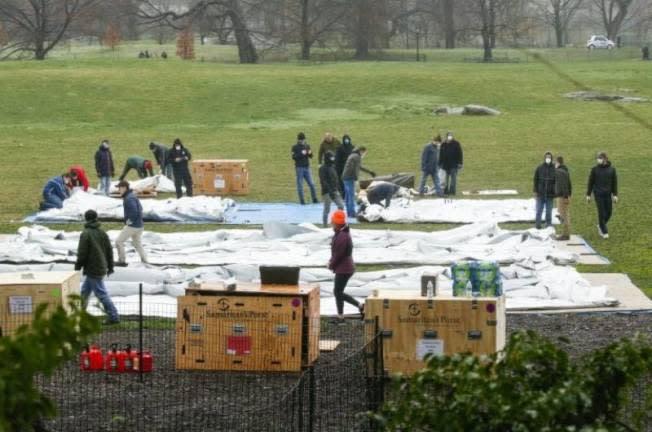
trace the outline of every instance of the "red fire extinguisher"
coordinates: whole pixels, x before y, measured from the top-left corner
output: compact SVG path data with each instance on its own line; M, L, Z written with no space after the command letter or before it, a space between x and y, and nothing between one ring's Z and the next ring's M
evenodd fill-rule
M128 344L125 349L126 356L124 361L125 371L128 372L133 372L137 369L134 368L138 361L138 353L134 350L131 349L131 345Z
M141 354L137 355L134 361L134 371L140 371L142 367L142 372L151 372L153 369L153 358L152 354L148 351L143 351ZM142 363L141 361L142 358Z
M105 367L107 371L112 372L125 372L125 359L127 356L126 352L122 350L118 350L117 344L112 344L111 349L107 354L105 360Z
M102 351L98 347L94 346L90 346L86 345L85 350L81 353L80 358L80 367L82 371L101 371L103 368L103 360Z

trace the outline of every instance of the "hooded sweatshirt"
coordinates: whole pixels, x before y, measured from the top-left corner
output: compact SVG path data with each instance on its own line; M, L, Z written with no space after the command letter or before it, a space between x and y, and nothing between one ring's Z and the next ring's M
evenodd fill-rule
M335 156L335 168L337 173L340 178L342 178L342 174L348 158L354 149L351 139L348 135L344 135L342 140L342 144L337 150Z
M332 152L326 152L323 165L319 168L319 176L322 189L322 195L329 195L330 199L335 199L335 193L339 192L339 178L334 166L334 157Z
M72 173L76 173L77 177L77 183L72 186L82 186L84 191L88 191L90 185L84 169L80 166L76 165L70 167L69 172Z
M108 236L100 227L100 223L96 221L92 221L85 224L85 228L80 237L77 254L77 259L75 265L75 270L79 270L83 269L83 274L95 278L101 278L113 271L114 266L112 246Z
M334 234L331 245L331 257L329 263L329 268L336 274L353 274L355 271L355 266L352 257L353 246L349 226L345 225Z
M616 170L612 165L610 161L607 161L606 164L598 165L593 167L590 173L587 190L587 196L590 196L592 192L597 195L611 195L618 196L617 183L617 177Z
M66 200L69 196L69 192L67 188L64 180L62 176L58 176L49 180L46 184L43 190L43 196L46 201L49 195L55 196L62 200Z
M294 160L296 168L308 168L310 164L310 160L313 155L311 148L305 140L298 140L296 144L291 148L292 159Z
M169 160L172 165L175 172L188 171L188 162L193 158L190 152L182 143L179 150L176 149L176 145L173 146L169 153ZM175 159L181 159L178 161Z
M553 198L556 196L555 185L555 168L552 162L552 155L550 152L546 152L544 156L544 163L538 166L535 172L533 182L533 192L536 193L539 198ZM550 157L551 163L549 164L545 163L545 157Z

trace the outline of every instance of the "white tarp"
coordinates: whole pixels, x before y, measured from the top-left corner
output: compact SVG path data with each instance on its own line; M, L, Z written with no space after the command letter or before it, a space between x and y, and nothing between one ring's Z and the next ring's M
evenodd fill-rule
M150 199L141 200L144 218L148 221L171 222L223 222L225 218L225 213L235 207L235 202L228 198L197 196L178 199L166 199L162 200ZM29 219L32 223L47 222L60 222L83 221L85 212L90 209L96 210L101 219L110 220L123 220L123 200L85 192L81 190L75 190L70 198L65 200L63 209L52 209L38 213Z
M474 195L487 196L510 195L518 195L518 191L511 189L500 189L498 190L479 190L463 191L463 195L468 196Z
M175 186L173 181L160 174L155 176L142 179L129 181L131 189L138 192L149 190L153 190L160 193L175 193ZM110 189L110 193L118 193L118 181L112 181ZM181 188L185 191L185 187ZM97 189L100 189L99 184Z
M233 277L240 281L258 281L259 273L256 265L236 265L220 267L203 267L192 269L173 267L158 268L141 264L134 264L126 268L116 268L116 272L106 279L106 286L121 314L137 314L138 290L139 283L143 283L145 313L158 316L175 317L176 297L182 295L189 282L219 282ZM573 268L541 263L526 262L501 268L506 299L507 309L576 308L617 305L617 300L607 297L607 289L603 286L593 287ZM448 296L453 295L449 267L431 266L416 267L356 273L349 282L347 292L361 301L376 289L387 290L414 291L419 289L421 274L439 274L437 292L441 295ZM333 274L325 268L303 268L300 274L302 283L320 283L322 315L334 315L336 311L333 296ZM0 265L0 272L46 271L51 270L61 271L72 270L72 264L49 264L45 265ZM347 304L345 313L356 313L355 309Z
M377 204L367 206L358 218L370 222L405 223L472 223L490 221L499 223L510 222L533 222L535 218L536 201L532 199L484 199L480 200L466 199L426 199L416 200L401 198L391 200L391 205L387 208ZM558 223L556 208L553 212L553 223Z
M526 262L542 263L550 261L562 265L577 262L577 255L559 248L553 240L554 229L514 231L501 229L496 223L488 222L462 226L451 230L427 232L352 229L355 263L385 265L391 264L410 265L448 265L455 261L467 259L496 261L504 265ZM332 230L318 228L313 225L294 225L272 222L264 225L263 229L223 229L205 232L163 233L145 232L142 240L150 262L157 265L185 265L202 266L240 264L288 265L306 267L323 267L329 259ZM41 226L21 227L18 234L0 242L0 262L20 263L31 262L74 262L80 232L55 231ZM127 250L127 262L140 261L132 248ZM113 242L119 231L108 231Z

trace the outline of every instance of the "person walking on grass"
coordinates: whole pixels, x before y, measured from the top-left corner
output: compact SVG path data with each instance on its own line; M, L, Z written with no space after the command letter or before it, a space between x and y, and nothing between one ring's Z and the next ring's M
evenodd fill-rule
M130 238L134 247L138 253L142 262L146 263L148 262L146 254L142 246L142 235L144 231L143 210L140 201L132 191L127 181L121 181L118 185L119 192L123 199L124 215L125 225L116 240L116 247L118 251L118 265L126 266L125 242Z
M355 272L355 267L352 256L353 245L349 227L347 224L346 215L343 210L338 210L333 213L331 220L332 226L334 233L331 244L331 256L328 267L335 274L334 287L334 293L337 310L338 319L340 323L343 318L344 304L345 302L357 307L361 314L364 315L364 305L362 305L354 298L344 292L349 280Z
M114 164L109 141L105 139L101 143L100 147L95 154L95 167L97 175L100 180L100 192L106 196L110 195L111 178L115 176Z
M445 171L445 182L444 195L456 195L456 186L458 171L463 168L463 153L461 145L457 140L455 140L452 132L448 131L446 141L440 145L439 162L439 166Z
M570 239L571 222L570 209L570 201L572 193L572 186L568 169L564 163L564 159L561 155L556 158L555 171L555 194L557 198L557 205L562 226L562 234L556 238L557 240L566 241Z
M546 152L544 156L544 162L535 169L533 184L533 190L536 200L536 229L542 229L542 214L545 206L545 219L546 227L552 226L552 214L553 200L555 196L555 168L553 164L553 156L551 152Z
M109 295L104 283L104 276L110 276L114 271L113 250L108 236L101 228L97 213L93 210L88 210L85 214L85 226L79 240L75 270L78 271L83 269L84 281L81 287L81 295L83 308L87 307L89 297L92 292L102 305L108 316L106 324L116 324L120 322L118 312Z
M348 217L352 218L356 218L356 184L359 178L360 171L364 171L373 177L377 176L374 172L362 166L362 159L367 153L366 147L362 146L351 153L346 162L342 175L344 186L346 209Z
M421 157L421 170L422 174L421 181L419 188L419 194L426 194L426 184L429 176L433 178L433 186L435 189L435 193L439 196L443 195L438 173L439 167L439 152L441 144L441 135L436 135L423 149Z
M319 169L319 176L322 189L323 213L323 225L327 227L328 221L328 217L330 213L331 202L334 202L339 210L344 209L344 203L339 191L339 178L334 167L335 157L332 151L325 151L323 163Z
M192 158L190 151L185 147L178 137L174 141L173 146L169 154L169 160L172 166L176 195L179 200L183 195L182 184L186 189L186 194L189 198L193 196L193 184L189 166L189 162Z
M336 154L337 150L341 145L341 143L338 139L333 136L331 132L326 132L326 133L322 142L320 145L318 153L318 164L321 165L324 163L324 159L326 152L330 151L334 155Z
M297 136L297 142L291 149L291 155L295 164L296 186L299 199L301 204L304 205L305 203L303 187L303 181L305 180L309 187L313 204L314 203L318 203L315 186L312 177L310 167L310 160L313 155L312 151L306 140L305 134L301 131Z
M608 239L609 235L607 225L612 215L612 203L618 203L617 176L615 166L614 168L605 152L599 152L597 156L597 163L590 172L586 196L587 203L591 202L591 193L594 196L598 213L598 224L597 226L599 234L603 239Z
M127 174L133 169L137 171L139 178L142 179L154 176L153 167L152 162L139 155L133 155L128 158L126 162L119 180L122 181L126 178Z

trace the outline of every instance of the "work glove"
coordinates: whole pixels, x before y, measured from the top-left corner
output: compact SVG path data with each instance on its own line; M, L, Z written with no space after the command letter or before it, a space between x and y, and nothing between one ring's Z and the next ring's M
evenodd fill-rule
M589 203L591 202L591 197L592 196L588 195L586 197L586 202Z
M614 203L618 203L618 196L614 195L612 196L612 200Z

